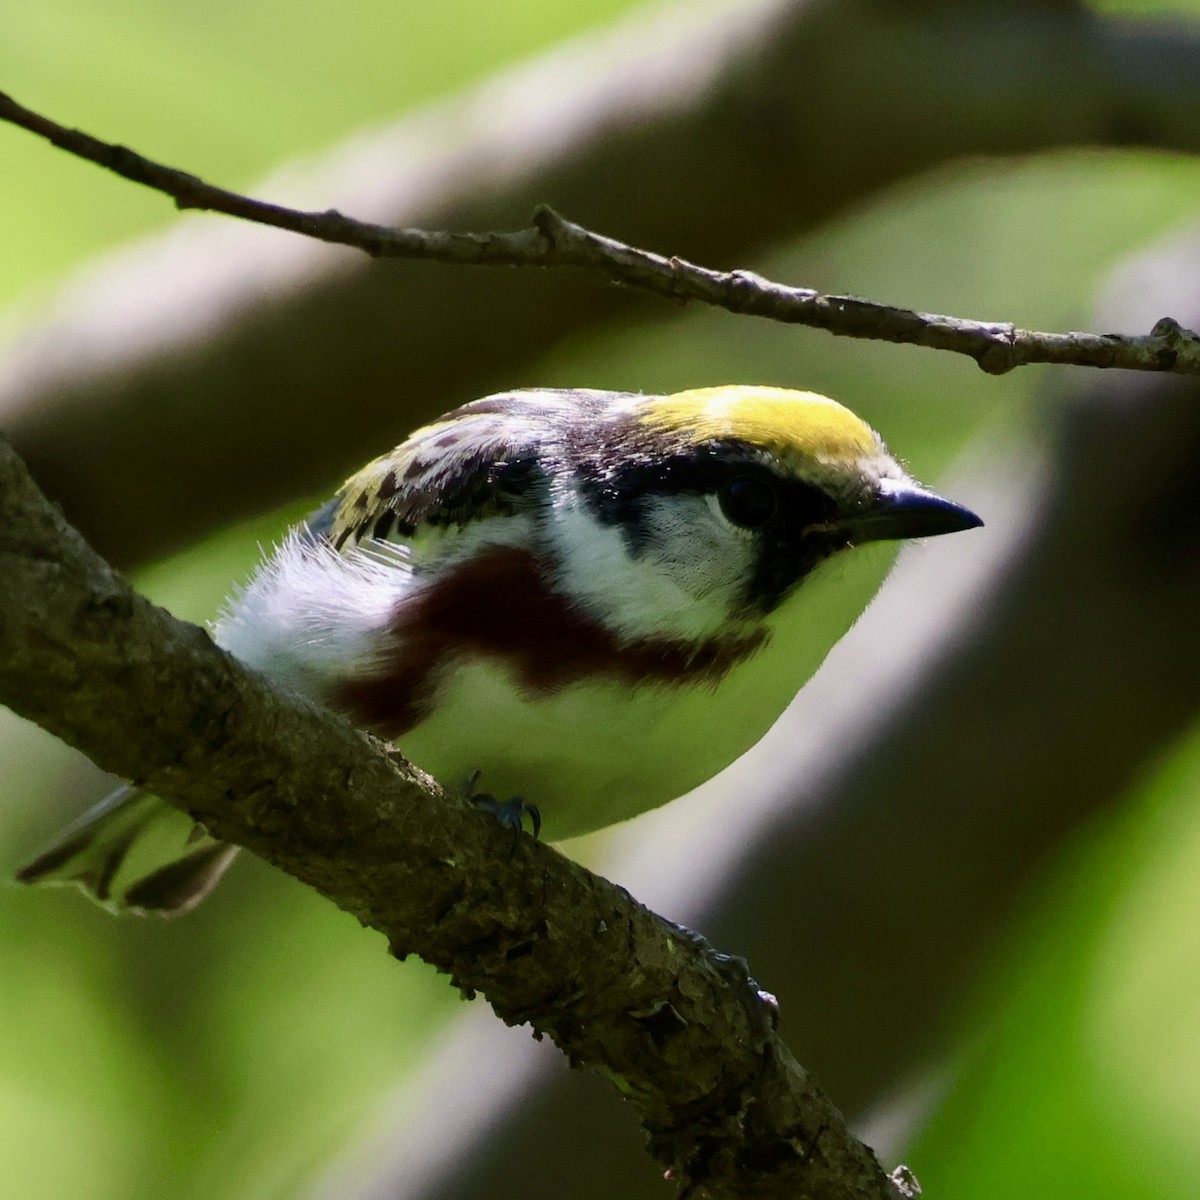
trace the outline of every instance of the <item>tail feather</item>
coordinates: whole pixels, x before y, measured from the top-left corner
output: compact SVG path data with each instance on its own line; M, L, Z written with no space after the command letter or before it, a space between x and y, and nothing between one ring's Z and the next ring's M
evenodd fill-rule
M165 863L160 862L121 885L114 894L114 884L132 850L154 826L174 810L157 796L129 784L116 790L67 828L49 848L17 872L17 881L28 884L74 884L109 910L175 916L189 911L211 891L237 854L237 848L210 837L197 825L183 850Z
M203 901L220 880L238 852L239 847L207 837L183 856L136 880L123 892L121 906L129 911L144 913L154 912L166 917L181 916Z

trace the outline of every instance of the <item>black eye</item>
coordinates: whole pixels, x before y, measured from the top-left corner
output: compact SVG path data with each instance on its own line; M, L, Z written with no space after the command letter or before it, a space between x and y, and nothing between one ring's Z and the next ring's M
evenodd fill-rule
M760 477L740 476L724 484L718 494L718 501L725 517L735 525L748 529L757 529L767 524L774 516L778 508L778 497L772 484Z

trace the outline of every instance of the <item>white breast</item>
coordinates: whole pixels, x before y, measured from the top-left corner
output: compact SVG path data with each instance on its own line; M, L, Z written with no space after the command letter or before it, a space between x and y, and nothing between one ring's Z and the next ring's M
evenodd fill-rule
M483 772L479 787L502 798L519 795L540 808L546 837L556 839L584 834L665 803L706 781L751 747L764 735L865 606L886 573L892 552L885 546L861 548L824 565L771 617L772 637L768 645L729 672L719 685L680 689L653 683L634 688L606 679L584 679L546 697L523 693L501 667L478 662L458 670L440 691L437 711L399 739L399 750L448 786L459 784L478 769Z

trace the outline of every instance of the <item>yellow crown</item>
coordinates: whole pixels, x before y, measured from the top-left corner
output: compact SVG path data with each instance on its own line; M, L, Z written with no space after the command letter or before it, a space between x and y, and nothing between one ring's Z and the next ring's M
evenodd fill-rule
M760 447L782 457L799 455L824 461L852 461L882 449L876 433L850 410L823 395L781 388L733 385L689 390L646 401L642 420L665 431L682 432L699 441L732 437Z

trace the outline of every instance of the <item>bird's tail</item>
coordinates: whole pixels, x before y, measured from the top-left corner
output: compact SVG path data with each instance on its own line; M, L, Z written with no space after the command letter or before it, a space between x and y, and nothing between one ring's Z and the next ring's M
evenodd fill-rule
M75 884L109 910L176 916L191 910L210 893L236 855L237 847L213 839L197 824L180 852L125 881L117 882L130 852L154 827L163 824L173 809L158 797L142 789L127 785L116 790L67 828L45 852L16 872L17 881L29 884Z

